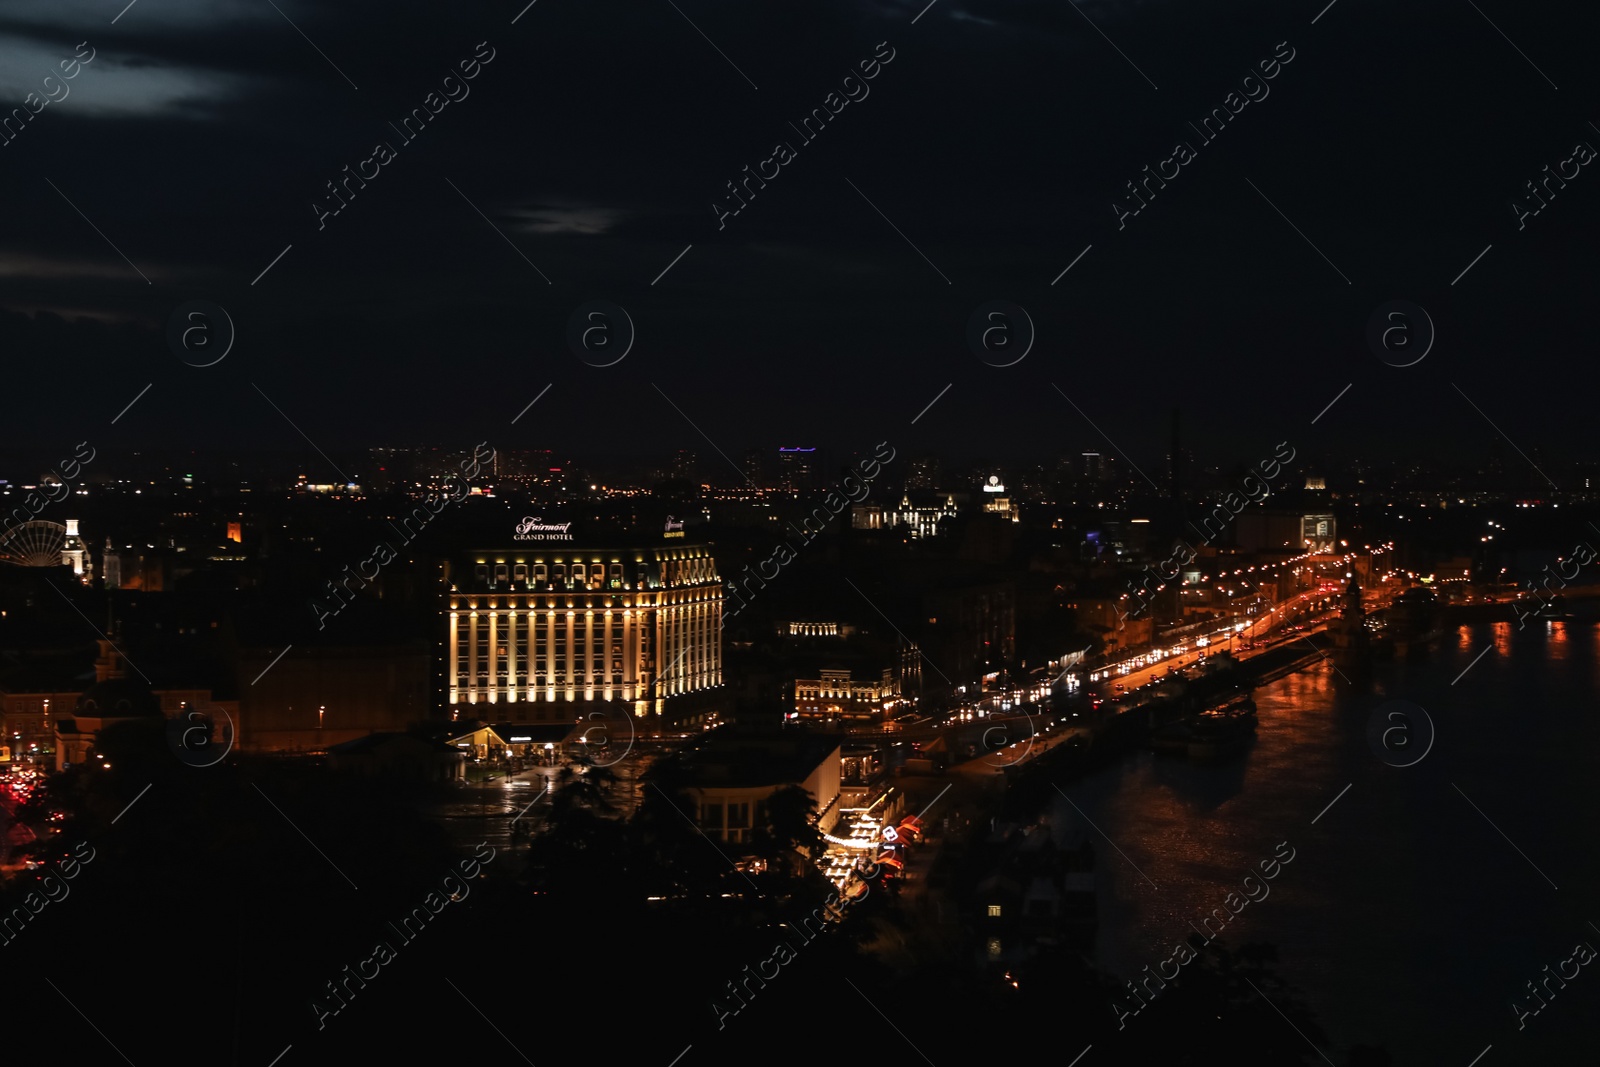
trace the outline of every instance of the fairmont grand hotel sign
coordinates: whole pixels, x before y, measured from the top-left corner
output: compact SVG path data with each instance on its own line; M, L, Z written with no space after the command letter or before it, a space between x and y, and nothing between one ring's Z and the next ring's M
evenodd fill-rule
M544 523L541 517L526 517L515 526L514 539L518 541L569 541L574 540L570 531L571 522L555 523Z

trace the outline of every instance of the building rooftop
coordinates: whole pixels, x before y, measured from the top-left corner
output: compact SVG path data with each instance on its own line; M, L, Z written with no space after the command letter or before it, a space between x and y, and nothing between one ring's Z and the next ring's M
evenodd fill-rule
M834 751L840 748L843 738L832 734L731 734L723 738L711 738L695 752L685 754L679 761L688 785L703 787L761 787L801 782Z

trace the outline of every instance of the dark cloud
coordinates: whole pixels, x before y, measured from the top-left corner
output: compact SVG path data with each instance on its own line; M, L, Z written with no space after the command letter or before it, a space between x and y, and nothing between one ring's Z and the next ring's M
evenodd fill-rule
M43 392L10 416L15 433L37 433L157 383L117 432L179 444L196 435L238 447L298 440L250 383L272 395L312 437L338 443L494 438L576 453L706 447L701 430L729 454L778 438L854 446L886 438L980 452L1054 452L1102 442L1051 382L1135 457L1159 455L1171 406L1190 410L1197 441L1230 455L1298 432L1345 383L1357 383L1338 409L1369 428L1336 430L1327 447L1412 447L1489 432L1449 386L1479 384L1514 439L1576 450L1586 443L1569 424L1534 412L1580 394L1581 381L1541 394L1586 340L1596 200L1580 177L1519 233L1507 201L1585 135L1594 12L1572 6L1491 15L1561 88L1558 92L1468 4L1341 1L1311 26L1323 4L1024 3L851 4L632 3L609 7L517 3L277 5L238 2L138 3L112 24L102 4L14 2L0 16L0 103L11 105L84 39L97 50L68 97L48 105L1 154L3 306L99 319L107 344L75 350L71 392ZM1296 58L1122 230L1112 203L1285 40ZM1427 305L1441 329L1438 349L1407 378L1376 362L1360 339L1370 309L1397 297ZM229 359L203 371L178 363L161 340L170 309L194 298L226 305L240 333ZM962 339L971 309L997 297L1027 306L1040 336L1026 361L1002 370L979 363ZM595 297L627 306L640 335L627 360L604 370L580 363L564 347L567 315ZM896 57L808 144L792 129L885 40ZM483 43L495 58L408 143L393 128ZM797 154L722 230L712 203L786 140ZM395 155L320 229L314 204L383 142ZM11 353L23 366L50 366L41 331L10 330ZM552 392L514 428L509 419L549 382ZM957 387L912 428L909 421L949 382ZM1457 287L1449 281L1489 243L1496 246Z

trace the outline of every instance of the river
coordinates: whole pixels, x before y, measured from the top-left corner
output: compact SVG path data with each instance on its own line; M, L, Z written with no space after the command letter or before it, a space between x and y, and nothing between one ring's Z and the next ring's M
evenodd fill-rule
M1579 969L1564 988L1551 981L1544 1010L1519 1020L1510 1004L1538 1008L1525 986L1561 966L1581 940L1599 949L1600 863L1591 836L1600 822L1600 622L1592 608L1586 617L1533 624L1487 623L1450 629L1426 661L1377 663L1369 686L1353 688L1327 663L1257 688L1259 731L1252 749L1224 764L1207 766L1141 752L1066 788L1098 829L1099 963L1125 978L1162 960L1283 841L1295 851L1261 900L1247 904L1221 936L1232 947L1259 940L1279 947L1278 973L1298 989L1329 1035L1328 1055L1340 1066L1351 1044L1381 1044L1399 1064L1468 1064L1492 1044L1481 1064L1570 1062L1574 1050L1588 1048L1590 1020L1600 1017L1600 966ZM1429 713L1436 737L1425 757L1408 767L1390 766L1376 756L1366 730L1374 709L1397 698L1412 701ZM1083 817L1059 799L1050 813L1058 825L1082 825ZM1408 744L1423 745L1422 728L1411 727Z

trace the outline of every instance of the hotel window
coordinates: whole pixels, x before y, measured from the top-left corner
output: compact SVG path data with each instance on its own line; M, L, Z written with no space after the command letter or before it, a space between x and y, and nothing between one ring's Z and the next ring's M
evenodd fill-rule
M989 918L1000 918L1002 915L1002 906L997 904L992 904L987 906L987 913Z
M494 575L496 584L507 582L508 572L508 567L504 564L497 564L494 568Z
M750 807L749 802L729 803L728 808L728 825L730 829L743 829L749 827Z
M519 582L526 583L528 575L527 564L515 564L512 571L514 580Z
M548 579L548 574L546 565L542 564L535 564L533 568L534 580L537 583L545 583Z
M706 829L720 831L723 827L723 809L721 804L704 803L701 807L701 826Z
M489 571L487 564L480 564L475 567L475 576L479 584L488 584Z
M581 585L584 584L586 572L583 564L573 564L571 568L571 575L574 582Z
M560 563L553 565L553 580L558 584L566 582L566 565Z

